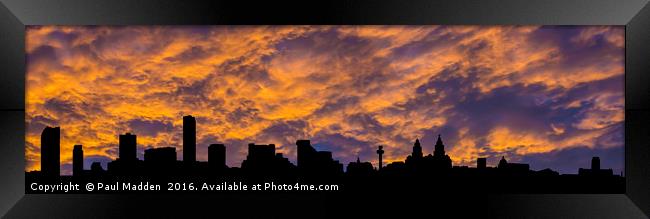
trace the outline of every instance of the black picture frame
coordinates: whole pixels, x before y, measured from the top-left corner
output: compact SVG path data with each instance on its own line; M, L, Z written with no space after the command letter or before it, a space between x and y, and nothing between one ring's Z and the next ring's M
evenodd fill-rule
M442 1L420 0L402 1L394 0L268 1L174 1L152 0L139 1L125 0L64 0L58 1L36 0L0 0L0 128L0 215L10 218L64 218L129 217L158 215L165 216L186 216L190 212L197 216L231 214L251 215L256 214L284 215L283 210L320 212L316 215L347 216L337 210L355 210L358 215L427 213L445 212L460 215L478 213L490 217L522 217L529 216L550 217L647 218L650 212L650 85L650 7L647 0L446 0ZM25 194L24 184L25 86L25 25L202 25L206 24L232 25L335 24L430 24L455 25L625 25L626 38L625 77L625 160L626 194L561 194L460 195L452 197L415 197L411 200L386 200L397 204L384 207L376 199L328 203L320 201L322 197L309 197L298 200L291 197L253 197L246 195L132 195L35 195ZM285 209L275 209L287 205Z

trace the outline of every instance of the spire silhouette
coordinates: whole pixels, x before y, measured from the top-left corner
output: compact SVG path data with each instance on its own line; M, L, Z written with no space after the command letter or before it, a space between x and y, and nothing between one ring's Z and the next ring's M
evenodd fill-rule
M423 156L422 152L422 148L419 139L416 138L416 140L413 147L412 157L416 159L421 158Z
M505 167L508 163L506 159L505 160L505 156L502 156L502 157L499 162L498 167L501 168L505 168Z
M443 142L441 138L441 136L439 133L434 149L434 156L443 156L445 155L445 151Z

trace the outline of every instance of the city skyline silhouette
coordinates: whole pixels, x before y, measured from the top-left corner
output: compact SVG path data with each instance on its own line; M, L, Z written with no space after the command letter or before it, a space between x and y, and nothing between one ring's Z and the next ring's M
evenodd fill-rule
M178 160L177 155L176 147L150 147L143 150L143 160L147 160L148 155L152 157L151 159L160 159L161 155L166 160L172 160L193 163L206 161L196 161L196 145L195 141L196 129L196 119L190 115L183 116L183 117L183 124L188 123L188 127L183 126L183 134L182 159ZM435 144L433 154L423 155L420 139L416 138L413 145L412 153L405 157L403 161L396 161L387 164L392 164L402 162L419 162L419 160L427 157L435 159L435 165L450 168L454 166L452 160L445 152L444 146L440 133ZM55 160L59 158L59 140L53 136L60 135L61 130L60 127L46 127L43 131L41 145L44 149L46 155L42 163L49 165L41 165L41 170L45 166L48 172L54 175L60 175L60 169L53 168ZM138 149L137 144L137 134L130 132L119 135L118 153L119 151L118 159L127 160L139 160L137 153ZM219 143L209 144L208 151L208 162L211 157L215 157L220 166L228 167L226 164L226 145ZM334 155L328 151L317 151L311 144L310 140L306 139L296 139L297 155L302 150L308 150L312 153L320 153L333 160ZM75 144L73 152L72 175L74 175L75 170L83 169L83 144ZM272 153L275 157L275 144L261 145L257 145L254 143L248 143L248 152L266 151L267 155ZM382 162L384 151L383 146L379 145L376 152L379 156L376 162L380 164L376 169L385 166ZM487 157L478 157L475 168L487 167ZM100 162L95 162L90 165L100 165L102 168L107 165ZM505 158L503 155L497 164L501 165ZM600 168L600 160L598 160L596 167ZM348 165L341 164L341 169ZM468 167L460 165L455 167ZM357 163L359 163L359 157L357 157ZM255 149L251 150L251 147L260 149ZM57 165L62 166L59 161ZM351 162L348 164L355 164L355 162ZM594 164L592 159L592 169ZM292 164L292 161L286 161ZM296 167L300 161L297 161ZM576 173L580 173L579 169ZM277 153L282 156L282 153ZM183 153L186 151L190 153Z
M553 186L531 189L525 185L518 183L520 187L510 188L509 192L551 192L564 191L586 181L592 182L592 185L581 185L584 192L610 192L622 191L623 173L616 175L611 169L601 168L599 157L593 157L589 168L580 168L577 174L561 174L551 169L531 170L529 164L508 162L503 155L496 166L487 166L485 157L477 158L475 167L461 166L454 166L451 157L447 155L441 135L437 137L433 153L424 155L420 139L415 139L411 153L402 161L394 161L384 165L382 161L385 152L382 146L377 146L378 166L374 167L370 162L358 160L349 163L345 168L330 151L317 151L311 144L310 140L302 139L296 141L297 152L297 164L292 163L281 153L276 153L275 144L248 143L248 154L240 167L229 167L225 164L227 145L214 143L209 146L209 158L207 162L194 160L195 154L182 154L190 160L178 160L176 148L172 147L149 148L145 150L144 159L140 160L136 155L137 145L137 135L131 133L119 134L119 157L108 163L105 170L99 162L93 162L89 169L84 167L83 144L74 145L73 156L73 176L60 176L60 161L54 161L60 152L60 127L45 127L42 134L42 146L47 149L42 151L41 171L26 172L26 183L55 181L70 177L70 181L103 180L117 180L123 177L145 177L163 182L178 177L233 177L247 181L276 180L283 182L293 182L297 180L305 180L309 182L337 182L357 189L370 179L377 179L394 183L419 179L437 179L436 183L449 181L468 183L464 180L479 178L494 178L505 181L527 179L524 181L538 185L540 180ZM196 119L189 114L183 117L183 139L188 139L183 146L184 151L195 151L196 144L192 140L196 134ZM563 189L565 182L573 185Z

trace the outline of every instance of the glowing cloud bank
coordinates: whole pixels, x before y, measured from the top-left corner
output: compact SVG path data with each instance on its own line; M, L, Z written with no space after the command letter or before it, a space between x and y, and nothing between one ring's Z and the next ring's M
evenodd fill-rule
M488 157L488 165L496 165L497 157L506 156L509 160L530 163L533 170L548 167L564 173L577 172L577 167L587 167L592 156L600 156L604 167L613 168L616 173L623 170L624 74L624 28L609 26L236 26L87 26L29 26L27 30L26 170L40 170L40 134L45 126L61 126L62 173L70 173L73 144L83 144L87 163L117 158L118 133L132 132L138 135L139 157L146 147L177 146L178 158L182 158L182 115L192 115L197 118L197 160L207 160L207 146L212 143L226 143L229 166L239 166L245 155L248 142L274 143L285 156L295 161L295 140L310 138L318 150L331 150L335 158L345 163L361 158L376 163L376 145L384 145L386 162L402 160L410 153L414 139L420 138L425 154L432 153L436 136L441 134L454 165L474 165L476 157Z

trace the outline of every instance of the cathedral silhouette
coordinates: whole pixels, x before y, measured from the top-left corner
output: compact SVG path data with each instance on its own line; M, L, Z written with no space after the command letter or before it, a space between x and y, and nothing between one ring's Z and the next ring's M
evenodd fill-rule
M357 161L348 163L345 172L342 164L334 158L330 151L317 151L311 144L310 140L297 140L297 165L292 164L282 153L277 153L275 144L248 144L248 154L239 167L227 167L226 162L226 154L227 146L223 144L209 144L208 149L208 162L196 161L196 119L189 115L183 117L183 161L177 160L176 148L172 147L151 148L144 150L144 160L137 159L137 135L129 133L119 135L118 158L109 162L105 170L99 162L93 162L88 170L84 166L83 145L74 145L73 151L72 176L60 176L60 137L61 129L57 127L45 127L41 135L41 171L26 172L26 193L40 193L28 189L29 185L35 182L61 183L68 182L83 183L87 182L148 181L160 183L182 180L188 181L221 179L251 183L257 182L312 183L327 183L341 185L343 192L370 191L412 191L425 188L435 188L441 192L504 193L624 193L625 178L621 175L615 175L611 169L601 169L599 157L592 157L591 169L580 168L577 174L561 174L548 168L537 171L531 170L528 164L508 162L505 157L501 158L496 167L487 167L487 157L477 158L476 167L453 166L451 157L446 154L442 137L438 135L432 154L424 155L422 145L419 139L415 139L411 154L406 157L404 161L398 161L383 165L383 156L385 152L383 146L377 146L378 166L374 168L371 162L363 162L357 157Z

